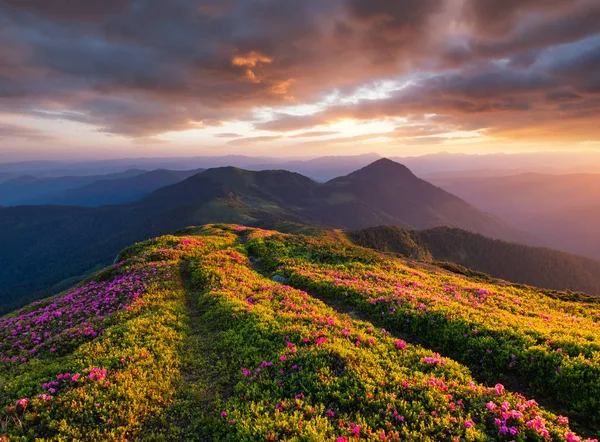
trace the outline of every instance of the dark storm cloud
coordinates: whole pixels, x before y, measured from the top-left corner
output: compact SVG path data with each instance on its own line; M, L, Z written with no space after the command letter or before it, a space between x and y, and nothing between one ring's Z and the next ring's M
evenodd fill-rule
M463 114L529 110L537 94L552 88L557 81L551 77L533 72L516 72L499 68L493 71L481 72L467 76L459 73L437 75L424 79L394 93L389 98L376 100L367 100L354 104L333 106L322 112L307 116L280 115L276 120L256 125L260 129L279 131L296 130L334 122L341 119L350 118L366 120L395 116L402 117L418 114Z
M68 0L6 0L0 7L0 111L63 118L95 125L101 131L139 137L218 124L227 120L252 120L252 108L315 102L337 89L342 94L382 78L415 77L412 85L385 98L346 105L334 105L320 114L298 117L278 113L275 120L255 125L259 129L282 132L309 128L348 117L361 119L442 114L466 120L459 127L511 127L525 114L537 113L541 122L549 121L551 112L560 111L565 119L596 113L593 94L600 93L599 64L600 3L596 0L292 0L114 0L91 2ZM577 114L577 105L586 110Z

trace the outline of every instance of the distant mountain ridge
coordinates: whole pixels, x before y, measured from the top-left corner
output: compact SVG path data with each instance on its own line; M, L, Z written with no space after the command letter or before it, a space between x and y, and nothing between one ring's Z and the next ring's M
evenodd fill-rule
M58 206L25 206L0 209L0 296L6 305L20 305L25 295L32 299L39 296L42 290L111 262L117 252L128 244L193 225L215 222L225 222L269 226L282 221L342 228L358 228L386 224L415 228L425 228L440 225L452 225L499 238L518 240L521 236L497 218L479 211L458 198L416 177L404 166L386 159L381 159L351 174L320 184L300 174L279 170L255 172L231 167L215 168L194 175L180 182L159 189L138 201L126 204L93 208Z
M136 201L162 187L177 183L204 170L179 171L159 169L128 177L117 179L102 179L79 187L47 193L37 197L21 200L19 205L68 205L88 207L96 207L104 205L129 203Z
M0 163L0 182L4 176L12 177L29 174L38 177L55 177L69 175L97 175L121 172L132 168L148 170L160 169L181 170L234 166L249 170L284 169L300 173L318 181L323 182L348 173L371 163L382 157L377 152L355 155L344 155L307 158L255 157L239 155L153 158L127 158L103 160L73 161L27 161ZM436 176L451 174L457 176L469 176L467 171L489 171L486 175L513 174L517 171L526 171L550 173L559 173L600 172L600 153L593 151L575 151L563 152L550 151L507 154L467 154L440 152L417 156L391 157L390 159L406 165L415 174L426 179Z
M126 179L135 177L146 172L145 170L134 169L130 169L123 172L109 174L105 175L71 176L40 178L30 175L22 175L17 177L0 183L0 205L14 206L15 205L22 205L40 198L46 197L46 195L59 194L68 190L91 184L99 180L108 181Z

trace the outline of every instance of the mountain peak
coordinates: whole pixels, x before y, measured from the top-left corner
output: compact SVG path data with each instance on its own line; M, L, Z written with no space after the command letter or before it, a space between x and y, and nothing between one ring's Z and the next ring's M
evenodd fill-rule
M387 158L382 158L358 170L350 175L350 176L362 178L374 178L379 180L384 179L404 177L415 177L408 167Z

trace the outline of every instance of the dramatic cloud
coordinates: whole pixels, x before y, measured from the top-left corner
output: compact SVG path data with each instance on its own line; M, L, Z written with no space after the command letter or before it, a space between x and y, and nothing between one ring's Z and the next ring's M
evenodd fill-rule
M570 137L567 126L578 128L577 139L588 140L597 136L600 107L600 2L593 0L308 0L294 2L278 0L113 0L90 2L71 0L5 0L0 6L0 122L3 114L72 121L87 124L99 132L144 140L171 132L222 126L240 121L258 132L227 128L210 138L230 146L253 145L293 138L324 137L343 140L368 139L369 134L347 133L335 126L347 120L384 121L398 128L387 136L390 140L420 143L451 132L470 131L496 137L544 140L550 127L554 137Z

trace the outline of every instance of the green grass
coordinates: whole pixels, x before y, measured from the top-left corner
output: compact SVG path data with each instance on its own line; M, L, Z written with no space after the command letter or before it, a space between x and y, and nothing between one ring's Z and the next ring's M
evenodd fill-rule
M460 294L473 292L469 278L437 270L411 267L409 262L357 247L335 235L297 236L232 225L208 225L133 245L121 253L118 264L86 280L79 288L99 295L121 297L116 309L86 304L88 296L76 301L80 312L91 312L85 325L94 328L94 333L69 339L69 303L60 304L67 294L32 305L1 320L5 341L19 339L39 349L23 361L0 363L0 436L12 440L151 440L261 441L266 440L313 441L402 441L575 440L567 419L554 413L554 404L541 406L516 390L491 382L499 370L489 372L490 378L478 377L479 369L469 358L452 358L452 351L433 352L431 338L436 331L451 332L429 322L430 334L396 325L396 314L376 317L372 299L383 294L391 282L420 282L410 292L433 309L411 317L417 324L431 320L437 289L452 284ZM503 299L521 296L543 303L543 308L560 308L580 320L581 335L565 335L561 363L574 391L581 383L571 375L572 360L598 361L595 310L528 290L489 285L498 299L483 307L486 312L507 312ZM471 313L469 320L451 303L438 307L447 315L446 324L466 330L479 319ZM574 407L575 426L591 434L599 429L594 419ZM514 349L529 335L553 332L515 323ZM53 331L44 340L61 351L51 352L30 335ZM112 281L120 281L129 274L122 291L106 291ZM490 328L481 327L482 345L492 346ZM343 293L336 291L350 276L356 282ZM17 348L0 345L0 352L22 355ZM288 278L284 284L269 279L274 272ZM590 395L579 388L581 402L589 405ZM488 362L501 361L505 357L493 352ZM48 319L38 325L29 314ZM469 337L465 341L479 349L479 342ZM555 344L547 344L538 351L547 353ZM524 382L528 395L536 390ZM592 370L584 375L597 380Z

